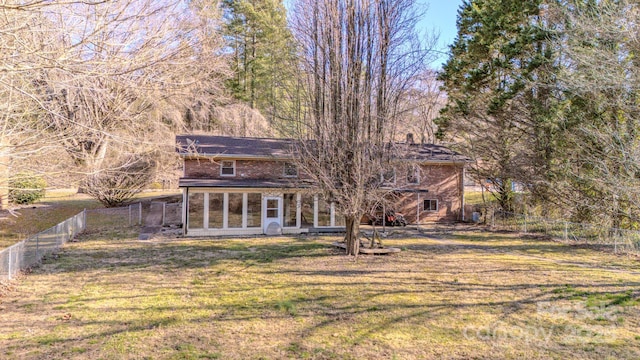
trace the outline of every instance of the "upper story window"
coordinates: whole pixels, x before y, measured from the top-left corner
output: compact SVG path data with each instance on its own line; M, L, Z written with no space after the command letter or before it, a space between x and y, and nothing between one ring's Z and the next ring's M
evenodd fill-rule
M419 184L420 182L420 175L419 166L415 165L411 165L407 170L407 176L406 180L408 184Z
M396 181L396 174L395 169L391 169L384 172L383 171L382 178L382 185L385 186L395 185Z
M230 161L221 161L220 170L220 175L223 176L235 176L236 172L236 163L235 159Z
M296 164L289 162L285 162L284 164L284 168L283 173L285 177L298 177L298 169L296 165Z

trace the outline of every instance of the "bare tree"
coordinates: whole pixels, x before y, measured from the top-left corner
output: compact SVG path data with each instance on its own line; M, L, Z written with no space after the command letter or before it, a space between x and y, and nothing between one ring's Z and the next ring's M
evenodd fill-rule
M274 135L267 119L256 109L251 108L247 105L242 103L233 103L223 106L217 106L214 111L213 116L215 120L209 132L218 133L225 135L236 136L269 137Z
M556 46L563 48L563 60L568 69L559 77L567 99L567 107L564 112L569 129L566 134L567 151L564 166L566 181L557 185L565 195L568 209L576 220L597 222L604 226L619 228L636 228L640 222L640 113L639 99L640 81L640 64L638 57L640 50L640 5L635 1L604 1L600 2L570 1L551 7L551 11L566 23L562 36L556 40Z
M419 14L413 0L331 0L324 1L299 0L293 6L293 31L299 45L303 71L307 75L305 92L308 96L303 120L298 129L299 165L311 178L326 200L334 202L337 210L345 216L347 255L357 255L359 251L359 221L367 209L380 201L384 193L381 189L384 173L394 155L393 139L402 100L423 68L426 51L422 47L414 30Z
M110 167L104 161L110 151L149 151L149 147L172 149L166 139L173 131L206 127L202 124L210 121L216 99L222 92L222 83L227 71L226 63L219 53L222 42L217 32L218 8L204 1L173 1L127 0L123 1L78 1L60 2L38 1L5 1L0 4L0 76L1 111L0 142L11 150L10 157L16 163L30 159L34 153L41 157L49 149L62 146L78 167L73 170L83 173L92 173Z
M441 90L442 82L438 81L436 71L432 69L428 69L420 74L414 87L410 90L401 103L403 114L400 118L400 122L398 125L399 142L403 140L401 137L408 133L413 134L417 136L416 140L422 144L437 142L436 136L437 128L434 121L439 115L440 110L446 105L447 98L445 92Z

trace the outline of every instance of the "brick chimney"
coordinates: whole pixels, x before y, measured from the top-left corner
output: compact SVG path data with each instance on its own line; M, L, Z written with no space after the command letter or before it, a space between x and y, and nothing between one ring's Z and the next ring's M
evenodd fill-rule
M406 136L406 143L409 144L414 144L414 137L412 133L407 133Z

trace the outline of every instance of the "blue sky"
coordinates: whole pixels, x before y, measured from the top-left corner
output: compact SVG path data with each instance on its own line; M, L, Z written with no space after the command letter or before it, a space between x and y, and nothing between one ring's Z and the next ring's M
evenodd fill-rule
M457 33L456 25L457 11L462 3L462 0L424 0L428 3L429 7L421 23L426 30L434 29L440 32L439 46L441 51L448 52L448 47L454 40ZM431 66L439 69L448 57L445 53L441 55Z

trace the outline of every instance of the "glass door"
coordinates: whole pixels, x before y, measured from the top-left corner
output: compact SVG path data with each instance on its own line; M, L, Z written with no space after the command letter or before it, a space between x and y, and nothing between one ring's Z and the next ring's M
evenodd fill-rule
M264 206L264 215L265 217L263 222L264 230L266 234L268 229L270 225L273 228L281 229L282 225L281 217L280 215L281 211L282 197L265 197Z

